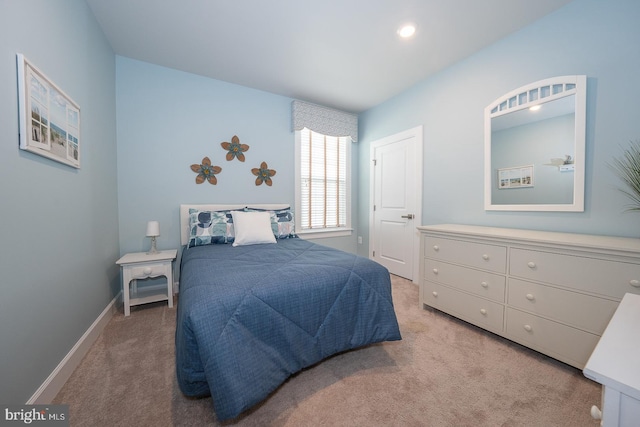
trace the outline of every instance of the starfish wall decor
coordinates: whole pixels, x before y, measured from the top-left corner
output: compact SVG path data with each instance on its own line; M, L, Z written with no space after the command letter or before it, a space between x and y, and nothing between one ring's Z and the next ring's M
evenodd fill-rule
M250 147L246 144L241 144L239 139L237 135L234 135L231 140L231 142L222 142L221 144L222 148L228 151L226 157L227 161L230 161L236 158L243 163L245 160L244 152L248 151Z
M264 183L268 186L272 186L272 181L271 177L276 176L276 170L272 169L269 169L267 163L263 161L259 168L252 168L252 174L256 176L255 185L258 186Z
M202 184L206 179L210 184L215 185L217 184L217 179L215 175L220 173L222 170L222 168L218 166L212 166L209 157L204 157L201 164L192 164L190 167L192 171L198 174L195 180L197 184Z

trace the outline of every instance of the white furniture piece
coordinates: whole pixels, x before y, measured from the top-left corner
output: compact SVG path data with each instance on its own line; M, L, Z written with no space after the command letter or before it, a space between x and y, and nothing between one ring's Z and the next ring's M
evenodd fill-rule
M597 419L602 419L601 425L605 427L630 427L640 425L640 358L640 335L637 330L640 325L640 295L628 293L624 296L610 322L583 370L585 376L603 385L602 412L596 406L592 407L592 416Z
M173 274L172 263L177 254L177 249L161 251L153 254L143 252L137 253L129 253L120 258L116 263L121 266L123 280L124 310L125 316L129 316L131 306L149 303L159 301L168 301L168 306L173 308ZM164 275L167 279L167 285L155 286L149 286L138 290L136 280L141 279L160 277ZM133 287L130 286L133 281Z
M430 306L578 368L583 368L625 293L640 293L640 239L448 224L418 227L421 234L420 279L420 304Z

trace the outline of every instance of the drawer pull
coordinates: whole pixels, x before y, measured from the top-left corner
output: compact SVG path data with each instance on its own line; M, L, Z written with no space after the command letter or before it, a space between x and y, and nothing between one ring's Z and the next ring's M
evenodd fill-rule
M640 281L636 279L630 280L630 285L636 287L640 287Z
M434 297L437 297L438 296L438 292L434 291L432 293Z
M482 281L484 282L481 282L481 286L486 289L487 287L488 289L488 283L486 281Z
M152 270L150 267L146 267L143 269L143 273L146 275L147 275L151 274Z
M590 413L591 417L595 419L596 420L601 420L602 418L602 411L595 405L594 404L591 408Z
M536 263L534 262L529 262L528 261L527 266L532 269L536 268Z
M488 254L483 254L482 257L485 261L489 260L489 258L490 258Z
M535 298L533 294L526 294L526 299L530 300L528 301L533 301Z
M480 309L480 312L481 314L486 316L487 314L487 310L483 308L484 309Z
M434 251L439 251L439 247L438 245L434 245L433 247Z
M532 332L533 328L530 325L526 324L525 323L524 328L527 332Z
M433 270L432 270L434 274L438 274L438 272L439 272L437 268L433 268Z

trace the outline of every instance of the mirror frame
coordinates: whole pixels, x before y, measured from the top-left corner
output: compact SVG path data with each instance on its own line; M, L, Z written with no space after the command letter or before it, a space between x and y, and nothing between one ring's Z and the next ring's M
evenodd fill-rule
M484 111L485 139L484 155L485 159L484 171L485 177L485 210L510 211L551 211L584 212L584 195L586 123L586 75L571 75L556 77L538 81L518 88L500 97L488 105ZM491 138L491 119L565 97L575 95L574 172L573 202L566 204L492 204L492 195Z

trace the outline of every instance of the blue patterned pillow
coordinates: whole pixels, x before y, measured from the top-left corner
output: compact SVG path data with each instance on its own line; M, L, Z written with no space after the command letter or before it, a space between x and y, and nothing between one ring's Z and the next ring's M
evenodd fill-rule
M277 210L269 210L246 207L245 211L266 211L270 214L272 230L276 238L279 239L293 238L297 237L295 234L294 219L294 215L290 207Z
M232 215L230 210L212 211L203 211L193 208L189 208L189 217L190 233L188 247L200 246L204 245L233 243L235 237L234 232Z

